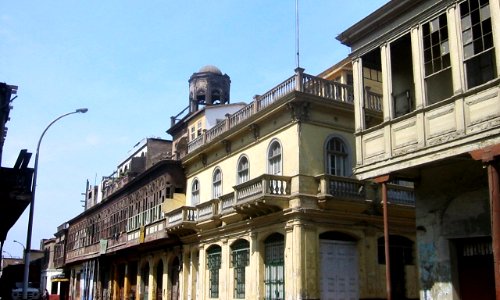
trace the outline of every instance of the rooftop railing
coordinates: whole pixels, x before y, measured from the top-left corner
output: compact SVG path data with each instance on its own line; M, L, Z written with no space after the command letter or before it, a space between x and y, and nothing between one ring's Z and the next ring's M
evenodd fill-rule
M295 75L287 79L269 91L261 95L256 96L253 102L231 115L228 115L226 119L206 131L188 144L188 153L194 151L234 127L238 125L249 118L292 92L297 91L325 98L330 100L352 104L354 99L352 86L350 86L303 73L303 69L297 67Z

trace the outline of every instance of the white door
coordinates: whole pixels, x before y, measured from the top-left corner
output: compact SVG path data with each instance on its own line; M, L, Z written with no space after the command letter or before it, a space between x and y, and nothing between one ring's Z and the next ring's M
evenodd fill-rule
M355 241L354 242L330 240L320 239L320 288L322 300L355 300L359 299L358 269L358 255Z

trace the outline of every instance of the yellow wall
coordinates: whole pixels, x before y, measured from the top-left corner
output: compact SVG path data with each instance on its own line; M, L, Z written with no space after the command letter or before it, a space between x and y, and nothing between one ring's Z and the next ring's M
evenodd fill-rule
M249 161L249 174L250 179L254 178L267 173L267 154L269 145L273 140L277 140L281 143L282 149L282 165L283 171L282 175L286 176L290 176L298 174L298 141L296 124L283 129L275 134L267 136L254 143L231 154L223 159L213 163L211 165L201 169L201 172L194 172L188 175L187 182L187 203L190 204L192 183L195 178L199 180L200 184L200 203L208 201L212 199L212 179L213 173L216 167L222 168L222 195L233 192L233 186L237 185L237 166L239 158L243 155L246 155ZM222 148L216 155L224 155L225 151ZM201 163L197 162L192 168L200 167Z

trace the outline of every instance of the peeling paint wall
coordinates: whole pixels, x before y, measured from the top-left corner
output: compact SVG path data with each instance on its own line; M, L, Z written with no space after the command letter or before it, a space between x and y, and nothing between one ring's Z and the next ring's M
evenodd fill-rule
M421 293L421 299L437 299L441 300L454 299L459 288L454 276L457 267L453 252L453 239L490 235L490 219L488 191L488 184L486 172L482 167L481 163L464 158L456 158L437 165L420 170L420 180L416 186L416 194L417 236Z

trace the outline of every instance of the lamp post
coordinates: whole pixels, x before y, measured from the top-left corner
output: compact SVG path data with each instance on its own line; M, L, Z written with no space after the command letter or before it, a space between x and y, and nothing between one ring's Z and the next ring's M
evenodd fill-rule
M26 251L26 248L23 243L20 242L16 240L13 240L13 242L20 244L23 248L23 257L24 259L24 255Z
M45 128L40 137L38 141L35 158L33 174L32 189L32 195L30 205L29 217L28 224L26 244L24 251L24 273L23 282L22 299L27 300L27 294L29 274L30 255L33 220L34 211L36 184L37 176L40 145L45 134L50 127L56 122L62 118L72 114L81 113L85 113L89 110L86 108L81 108L71 112L67 113L60 116L55 119Z

